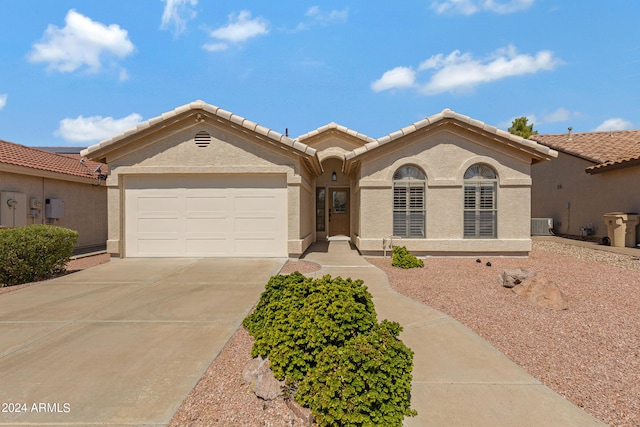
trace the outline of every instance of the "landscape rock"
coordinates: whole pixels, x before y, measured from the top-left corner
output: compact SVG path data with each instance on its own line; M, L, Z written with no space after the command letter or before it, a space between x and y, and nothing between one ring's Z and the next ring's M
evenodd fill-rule
M568 300L566 296L555 283L545 278L537 276L533 276L526 279L520 284L513 287L512 291L519 295L524 297L535 304L541 307L557 310L564 310L568 309Z
M274 376L270 368L270 363L268 358L263 359L260 357L256 357L247 364L243 370L242 374L243 382L249 385L251 390L259 397L265 400L274 400L283 394L282 389L285 383L284 381L278 381Z
M525 280L530 277L535 276L535 271L523 269L516 269L514 270L506 270L500 275L500 279L504 287L508 288L512 288L520 284Z
M311 413L310 409L301 406L295 401L291 399L287 399L286 404L293 414L294 414L302 421L304 426L311 426L315 423L315 419Z

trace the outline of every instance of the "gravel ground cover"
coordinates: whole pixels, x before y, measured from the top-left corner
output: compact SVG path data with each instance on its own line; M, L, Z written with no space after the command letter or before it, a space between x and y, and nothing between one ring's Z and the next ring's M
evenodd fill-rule
M478 264L475 258L426 258L424 268L405 271L391 267L389 259L369 259L372 263L387 273L391 286L399 292L454 317L477 333L543 383L589 413L612 426L640 427L640 261L633 257L547 241L535 241L529 259L483 257ZM501 285L497 278L504 269L528 268L557 283L569 299L569 310L555 311L534 306Z

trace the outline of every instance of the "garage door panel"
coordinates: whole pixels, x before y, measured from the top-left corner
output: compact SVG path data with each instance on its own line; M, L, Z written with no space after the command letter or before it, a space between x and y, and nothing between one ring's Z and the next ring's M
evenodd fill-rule
M143 196L137 198L137 207L138 211L143 212L167 212L176 211L176 207L180 203L178 197L153 197Z
M210 233L214 230L224 230L224 228L228 226L228 219L225 217L197 217L195 218L187 218L185 228L187 233ZM219 232L222 234L226 235L226 232Z
M279 207L278 205L277 198L273 195L241 195L239 196L235 196L234 201L234 210L237 212L268 211L277 211Z
M234 222L235 237L240 238L242 234L246 234L258 236L259 235L263 236L262 239L269 235L273 240L277 237L274 232L263 233L267 230L270 230L273 226L276 217L253 217L240 218L236 218Z
M287 208L286 176L270 176L234 176L198 175L194 176L140 176L130 182L127 177L125 195L125 238L126 256L287 256L286 234Z
M198 196L186 196L186 208L187 212L226 212L228 203L227 202L227 195L223 196L210 197Z
M145 230L144 233L164 233L162 234L173 233L177 234L181 228L180 222L177 218L149 217L138 218L137 225L137 230ZM138 235L142 236L143 232L139 231Z

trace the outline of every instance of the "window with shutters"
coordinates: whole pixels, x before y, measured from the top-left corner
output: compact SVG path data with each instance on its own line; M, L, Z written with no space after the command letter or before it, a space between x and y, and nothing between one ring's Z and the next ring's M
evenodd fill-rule
M464 238L497 238L497 176L495 172L491 167L484 165L476 164L467 169L464 175Z
M408 238L425 238L425 199L426 177L424 173L416 167L408 165L402 167L396 171L393 177L393 235Z

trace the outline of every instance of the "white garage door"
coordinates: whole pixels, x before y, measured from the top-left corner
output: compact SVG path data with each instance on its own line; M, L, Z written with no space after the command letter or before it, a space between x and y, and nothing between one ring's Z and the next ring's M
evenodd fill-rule
M177 175L151 176L131 176L126 178L125 203L125 256L133 257L287 257L287 200L286 177L273 175L199 175L193 176Z

